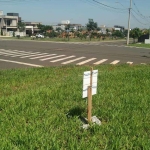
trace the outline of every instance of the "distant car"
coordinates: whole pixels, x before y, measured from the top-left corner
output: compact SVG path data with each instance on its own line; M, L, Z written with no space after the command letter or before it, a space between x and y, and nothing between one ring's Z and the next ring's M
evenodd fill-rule
M39 38L44 38L44 35L40 34L37 34L36 37Z

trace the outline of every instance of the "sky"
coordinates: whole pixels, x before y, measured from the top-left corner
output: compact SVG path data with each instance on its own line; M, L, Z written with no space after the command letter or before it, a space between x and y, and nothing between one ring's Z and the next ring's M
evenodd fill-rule
M71 23L80 24L84 26L88 23L88 19L93 19L95 23L96 21L98 24L98 26L104 25L107 27L114 27L112 26L117 25L124 26L126 29L128 26L129 11L128 9L130 6L130 0L0 0L0 10L2 10L4 15L5 15L10 12L19 13L19 15L22 19L23 21L28 22L42 22L42 24L47 25L55 25L59 23L63 20L70 20ZM141 28L149 28L150 24L150 0L132 0L132 11L130 25L131 29L136 27Z

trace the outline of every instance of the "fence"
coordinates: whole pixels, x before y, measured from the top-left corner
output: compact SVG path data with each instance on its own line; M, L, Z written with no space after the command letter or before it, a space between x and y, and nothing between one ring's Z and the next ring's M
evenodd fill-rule
M149 34L145 35L143 35L138 38L138 42L143 42L144 44L145 40L145 39L149 39Z

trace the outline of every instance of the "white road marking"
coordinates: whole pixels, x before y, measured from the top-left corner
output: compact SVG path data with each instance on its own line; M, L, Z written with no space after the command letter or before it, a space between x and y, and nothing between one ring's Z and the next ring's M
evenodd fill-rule
M56 55L58 54L49 54L51 55L46 55L35 57L29 59L36 59L40 58L45 57Z
M7 56L11 56L15 54L13 54L4 52L0 52L0 55Z
M20 53L8 50L7 51L5 50L0 50L1 53L4 53L10 55L16 54L20 54Z
M1 52L0 51L0 55L4 55L9 53Z
M42 67L44 66L33 64L27 63L15 61L8 60L2 59L0 59L0 61L2 61L14 63L24 65L36 67Z
M114 64L114 65L120 62L120 60L116 60L112 62L109 64Z
M85 58L87 57L81 57L71 60L61 63L62 64L69 64L69 63L77 61L81 59Z
M70 56L68 57L67 57L55 60L49 62L56 62L67 59L75 57L76 56Z
M42 53L40 54L30 55L22 57L19 58L26 58L34 56L37 56L47 54L49 53Z
M31 54L29 55L35 54L39 54L41 52L37 52L33 53L24 54L14 55L10 56L13 57L23 56L26 55L24 56Z
M103 59L95 63L93 64L95 65L102 64L104 62L108 60L109 59Z
M77 65L81 65L91 61L96 59L98 58L93 58L86 60L76 64Z
M124 47L124 45L117 45L117 47Z
M58 55L58 56L46 58L44 59L40 59L40 61L43 61L55 58L66 56L67 55Z
M33 51L27 51L15 50L9 50L12 51L19 52L23 53L21 52L26 53L31 53Z
M31 52L22 51L16 50L12 50L8 49L10 50L0 49L0 51L8 52L15 53L23 53L21 52L29 54L28 53L30 54Z
M116 45L107 45L109 44L105 45L106 46L118 46Z
M127 64L133 64L133 62L127 62Z
M24 52L24 51L13 50L13 51L12 50L3 50L3 49L0 49L0 53L6 54L4 56L11 56L11 57L16 57L17 56L29 55L29 54L37 54L41 52L35 52L35 53L31 53L31 52ZM23 53L20 52L23 52ZM23 54L24 53L24 54ZM11 55L12 55L12 56Z

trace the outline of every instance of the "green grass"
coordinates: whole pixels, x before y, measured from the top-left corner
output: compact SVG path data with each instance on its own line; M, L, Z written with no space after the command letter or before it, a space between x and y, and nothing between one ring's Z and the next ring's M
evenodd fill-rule
M39 41L47 41L60 42L92 42L107 41L113 41L111 40L116 41L118 41L116 39L108 38L104 39L106 40L99 39L101 40L97 39L92 38L91 41L89 41L89 38L85 39L83 38L82 40L78 38L70 38L69 41L68 40L68 38L41 38L32 40L30 37L22 37L19 39L15 37L0 37L0 38L7 39L20 40L24 40ZM122 39L117 39L120 40L124 40Z
M130 46L141 47L146 48L150 48L150 44L130 44Z
M78 117L79 116L87 117L86 103L86 99L82 99L82 84L83 72L91 69L87 66L83 67L69 66L60 67L42 68L3 70L0 71L0 141L0 149L3 150L81 150L132 150L150 150L150 65L129 66L127 65L114 66L108 65L102 65L93 68L99 70L98 81L98 89L97 94L93 96L93 115L95 115L102 121L102 125L100 126L95 125L86 130L82 129L82 124Z

